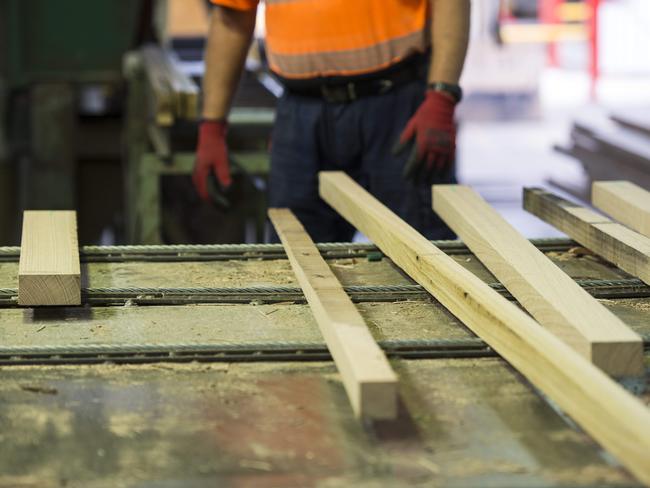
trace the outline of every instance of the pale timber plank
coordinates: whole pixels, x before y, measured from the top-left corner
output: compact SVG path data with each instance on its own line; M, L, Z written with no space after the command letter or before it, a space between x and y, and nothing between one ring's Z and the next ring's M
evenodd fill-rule
M593 205L628 227L650 238L650 192L635 184L627 181L599 181L592 184L592 201Z
M434 185L433 190L433 209L537 321L606 373L616 376L633 376L642 375L644 371L643 339L578 285L574 281L517 231L471 188L460 185Z
M168 0L168 7L166 29L166 34L171 38L204 38L208 36L209 20L209 14L208 9L204 0Z
M28 306L51 305L80 305L80 267L77 234L76 211L24 211L19 268L19 277L18 304Z
M650 411L636 398L526 314L440 250L374 198L342 172L322 172L320 176L320 195L345 218L379 246L393 261L430 292L445 307L485 341L535 386L547 395L596 440L614 455L644 483L650 483L650 464L647 459L650 448Z
M591 210L557 196L544 190L536 188L524 188L524 209L560 230L582 245L616 265L623 270L650 284L650 238L644 236Z
M282 242L290 261L292 268L303 291L339 371L354 411L358 418L393 419L397 414L397 378L384 354L370 333L365 322L338 280L300 223L289 209L270 209L268 214Z

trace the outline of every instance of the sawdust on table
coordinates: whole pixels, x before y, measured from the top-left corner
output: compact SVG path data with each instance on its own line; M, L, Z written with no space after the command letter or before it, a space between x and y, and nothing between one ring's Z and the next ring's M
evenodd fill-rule
M650 301L630 300L625 300L623 303L635 309L643 311L650 311ZM621 303L620 299L618 302L614 302L621 304Z
M590 250L584 247L576 246L578 247L573 247L566 251L553 251L545 253L547 257L548 257L554 260L563 262L582 258L591 260L595 262L602 263L599 257Z
M175 262L151 263L128 262L124 263L92 263L88 265L88 286L93 287L241 287L254 286L293 285L296 281L288 260L230 260L228 261L202 262Z
M45 375L49 372L55 373L66 372L76 373L81 377L92 374L100 377L106 374L112 380L120 380L121 376L114 374L118 372L168 371L172 373L200 373L205 372L210 373L215 372L254 375L265 373L273 373L282 372L290 375L293 371L302 373L306 370L312 370L317 371L334 368L333 363L329 361L319 361L296 363L255 362L251 363L245 362L194 362L183 363L164 362L154 363L124 364L107 363L80 365L62 365L46 366L40 365L0 366L0 371L37 371Z
M621 469L617 469L606 465L590 465L583 468L573 468L548 470L543 473L548 478L561 483L575 483L576 480L580 480L580 483L585 486L603 484L616 484L624 482L630 483L633 479Z
M355 258L345 258L343 259L339 259L333 260L330 264L330 266L337 268L346 269L354 269L357 263L357 259Z
M463 463L455 466L448 474L453 477L470 477L496 473L497 472L500 474L516 474L528 472L530 470L526 466L506 460L492 459L488 460L478 459L466 459Z

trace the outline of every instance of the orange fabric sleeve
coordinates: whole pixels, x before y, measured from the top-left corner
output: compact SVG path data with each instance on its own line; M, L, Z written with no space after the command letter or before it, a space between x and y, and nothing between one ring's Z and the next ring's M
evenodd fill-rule
M210 0L213 4L238 10L252 10L256 8L260 0Z

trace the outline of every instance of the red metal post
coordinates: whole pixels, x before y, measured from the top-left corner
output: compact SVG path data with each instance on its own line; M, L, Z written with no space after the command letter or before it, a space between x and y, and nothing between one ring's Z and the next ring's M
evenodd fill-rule
M562 4L564 0L539 0L538 7L538 13L540 24L557 24L559 21L557 13L558 8ZM559 65L558 44L550 40L547 47L548 65L555 67Z
M600 0L588 0L588 4L590 8L591 12L588 23L589 41L589 72L591 83L591 98L595 100L597 95L597 85L600 74L599 53L599 14Z

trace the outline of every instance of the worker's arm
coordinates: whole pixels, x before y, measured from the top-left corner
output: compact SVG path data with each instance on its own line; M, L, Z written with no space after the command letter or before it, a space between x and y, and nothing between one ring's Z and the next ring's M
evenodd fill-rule
M231 183L230 171L226 141L227 124L226 119L238 84L255 27L256 9L240 10L218 6L212 10L205 60L205 71L203 81L203 99L202 120L199 130L199 138L196 161L193 176L194 185L202 199L209 200L208 189L208 178L213 171L222 190L228 188Z
M255 25L256 9L248 10L237 10L230 8L215 6L212 11L205 58L205 70L203 82L203 118L212 120L225 119L238 84L251 41Z
M431 0L431 9L432 55L428 76L429 87L426 92L425 99L400 136L398 151L409 148L410 154L404 168L404 176L412 181L432 183L437 174L450 170L454 163L456 146L455 107L459 99L450 90L450 85L457 86L460 78L466 55L469 33L471 4L470 0ZM456 95L461 93L458 87Z
M469 36L471 0L431 0L431 25L432 47L431 60L428 78L429 83L442 82L458 85L465 60Z

